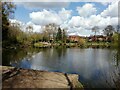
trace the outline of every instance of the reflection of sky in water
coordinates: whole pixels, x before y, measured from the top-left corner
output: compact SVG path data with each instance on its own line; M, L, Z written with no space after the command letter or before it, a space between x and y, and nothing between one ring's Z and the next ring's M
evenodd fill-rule
M23 59L23 60L17 63L13 63L12 66L18 67L21 68L25 68L30 69L31 68L31 64L29 60Z
M71 73L76 73L80 75L80 77L79 79L85 83L90 83L88 84L97 87L109 87L113 85L114 84L112 79L113 79L117 76L114 76L116 72L117 74L118 72L114 64L114 51L106 49L68 49L64 50L60 49L49 49L38 53L35 55L29 60L25 58L21 61L16 64L14 63L11 65L24 68L29 68L37 70L42 70L55 71ZM120 64L118 67L119 67L118 69L120 68ZM112 85L109 85L110 84Z

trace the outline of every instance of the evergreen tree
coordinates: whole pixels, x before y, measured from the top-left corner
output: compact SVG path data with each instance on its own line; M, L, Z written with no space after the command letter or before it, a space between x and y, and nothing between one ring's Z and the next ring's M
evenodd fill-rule
M63 42L65 43L66 42L66 38L67 38L65 30L63 28L62 38L63 36Z
M10 30L9 25L9 17L13 15L15 7L15 5L13 3L9 2L3 2L2 5L2 39L4 40L8 40L9 39L8 34L9 28Z
M59 26L56 38L57 42L59 40L62 40L62 32L60 27Z

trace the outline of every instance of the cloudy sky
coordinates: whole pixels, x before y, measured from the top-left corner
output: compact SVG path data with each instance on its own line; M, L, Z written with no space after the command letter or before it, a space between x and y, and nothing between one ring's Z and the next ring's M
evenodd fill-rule
M40 32L42 31L41 28L42 27L47 24L52 23L56 23L54 24L60 25L61 28L63 28L67 29L68 34L71 35L89 36L94 34L91 30L91 28L95 26L99 26L100 30L101 31L96 34L102 34L102 30L108 25L111 25L116 26L118 23L118 2L116 1L112 2L16 2L15 18L14 19L10 19L11 22L18 22L23 27L23 31L24 30L26 26L31 25L33 26L34 32Z

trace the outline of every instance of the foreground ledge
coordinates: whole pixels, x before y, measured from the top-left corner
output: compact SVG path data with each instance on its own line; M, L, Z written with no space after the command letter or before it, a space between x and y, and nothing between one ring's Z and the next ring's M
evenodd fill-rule
M66 88L70 89L75 88L79 88L83 89L83 88L82 84L78 81L78 75L74 74L68 74L55 72L41 71L36 70L22 69L12 67L4 66L0 66L0 71L2 75L2 88Z

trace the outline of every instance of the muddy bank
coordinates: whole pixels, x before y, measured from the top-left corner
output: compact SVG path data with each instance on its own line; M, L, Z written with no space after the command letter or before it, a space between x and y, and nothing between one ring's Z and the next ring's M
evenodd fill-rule
M82 84L78 81L78 75L74 74L69 74L54 72L42 71L34 70L22 69L11 67L4 66L0 66L0 73L2 76L2 88L66 88L70 89L75 88L83 88Z

